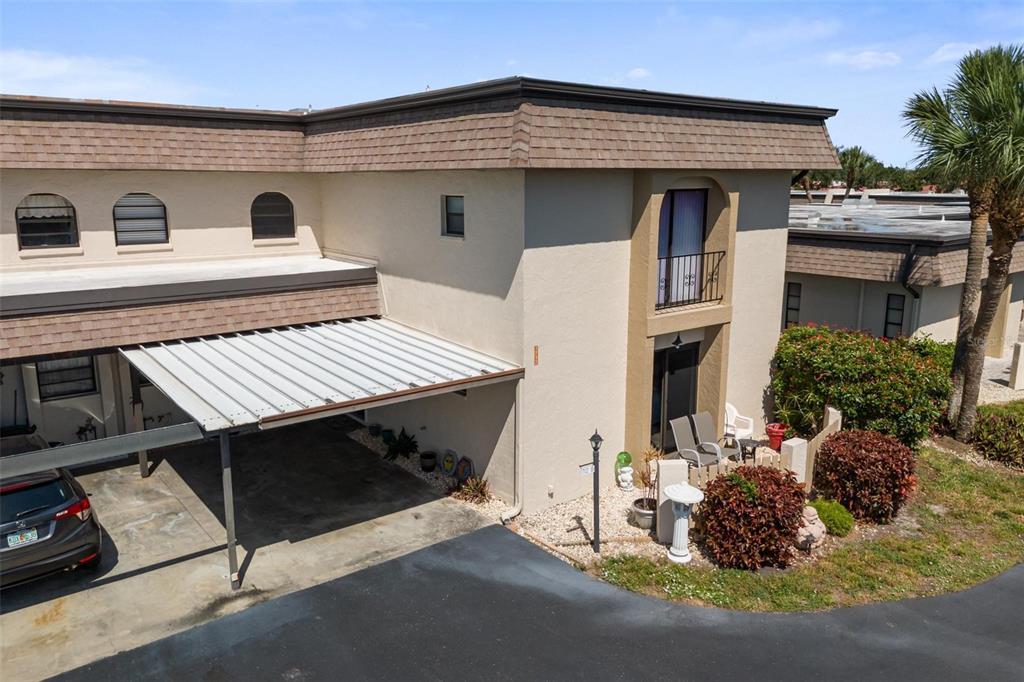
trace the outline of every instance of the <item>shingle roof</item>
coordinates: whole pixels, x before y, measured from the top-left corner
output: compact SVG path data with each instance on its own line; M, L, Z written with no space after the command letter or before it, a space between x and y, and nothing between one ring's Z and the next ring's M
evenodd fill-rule
M113 310L107 309L57 314L16 317L0 320L0 354L5 361L31 357L115 348L120 346L355 317L372 316L380 314L377 284L356 285L132 307Z
M291 171L402 170L445 168L617 168L830 169L839 165L824 123L834 110L589 86L516 78L311 113L261 112L102 102L81 102L9 97L0 100L0 168L56 168Z
M829 239L814 235L798 234L790 231L786 270L791 272L884 282L900 282L909 247L909 243L892 240L882 241L869 239ZM940 287L963 283L966 271L967 244L918 247L908 281L911 285ZM1010 272L1024 272L1024 240L1015 246Z

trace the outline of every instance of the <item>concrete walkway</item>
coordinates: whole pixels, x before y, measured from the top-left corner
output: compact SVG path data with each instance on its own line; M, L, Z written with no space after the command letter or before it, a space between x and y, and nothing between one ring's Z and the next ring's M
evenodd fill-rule
M126 679L305 680L519 679L873 680L1020 680L1024 666L1024 566L968 591L939 597L806 614L751 614L680 605L628 593L590 578L550 556L504 528L492 526L324 584L269 601L133 651L100 661L64 676L68 680Z
M424 482L348 439L346 422L325 420L238 438L234 445L234 475L239 556L244 573L242 590L229 590L219 457L215 442L167 451L149 478L140 478L136 464L102 468L78 474L105 529L103 566L98 574L68 573L5 589L0 596L0 678L21 682L41 679L188 629L294 591L303 589L472 531L491 522L476 512L439 495Z

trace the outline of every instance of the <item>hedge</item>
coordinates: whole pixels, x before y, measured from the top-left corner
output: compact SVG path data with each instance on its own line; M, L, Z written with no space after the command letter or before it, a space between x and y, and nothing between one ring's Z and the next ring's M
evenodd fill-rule
M802 325L782 332L774 358L771 385L774 397L776 419L790 425L797 434L809 438L818 433L825 406L831 406L842 411L845 428L868 429L891 435L912 447L929 434L943 413L951 391L949 368L952 361L952 344L941 344L928 339L879 338L860 332Z
M1024 467L1024 399L1001 405L983 405L978 407L977 421L972 436L972 443L981 455L989 459Z
M817 454L814 472L814 485L819 490L827 493L849 511L855 518L870 520L879 523L889 523L897 514L916 484L914 455L911 450L893 437L873 431L852 430L835 433L826 438Z
M706 486L704 499L700 506L700 515L706 549L714 562L725 568L757 569L763 566L785 567L789 562L800 525L804 506L803 487L797 483L793 473L764 466L744 465L727 474L720 474Z

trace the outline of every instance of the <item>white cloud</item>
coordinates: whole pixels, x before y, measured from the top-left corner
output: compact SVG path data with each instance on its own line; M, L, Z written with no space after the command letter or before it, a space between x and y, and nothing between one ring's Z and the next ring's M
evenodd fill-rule
M830 64L836 65L849 66L857 69L864 70L897 65L901 63L902 59L897 53L889 51L863 50L858 52L846 51L837 51L829 53L825 56L825 61Z
M929 56L924 61L925 64L930 65L938 64L958 60L965 55L981 47L980 45L972 43L956 42L943 44Z
M781 47L791 46L795 43L807 43L831 37L839 33L841 26L840 22L833 19L825 20L792 19L782 23L747 30L745 34L745 43L753 47L760 46L777 45Z
M651 78L653 74L648 69L639 67L629 70L626 74L626 78L632 80L639 80Z
M506 67L512 67L518 64L518 60L514 59L509 59L505 62Z
M152 101L185 104L194 103L196 97L204 88L168 77L146 60L134 58L121 58L113 59L14 49L2 49L0 53L0 93L63 97Z

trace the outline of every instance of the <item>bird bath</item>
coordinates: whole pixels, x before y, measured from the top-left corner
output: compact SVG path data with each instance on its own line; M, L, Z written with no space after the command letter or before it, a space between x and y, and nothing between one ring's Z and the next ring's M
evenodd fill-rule
M692 558L688 548L689 518L693 505L703 500L705 496L701 490L686 483L678 483L666 487L664 491L665 496L673 503L674 520L672 544L668 551L668 557L671 561L684 564L690 562Z

